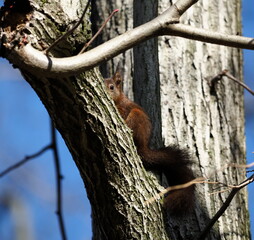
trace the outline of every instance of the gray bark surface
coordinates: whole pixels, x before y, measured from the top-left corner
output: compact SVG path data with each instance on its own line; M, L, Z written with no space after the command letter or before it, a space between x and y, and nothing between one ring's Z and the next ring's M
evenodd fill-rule
M159 38L159 55L161 90L162 124L162 131L165 144L177 144L182 147L189 149L195 160L193 168L197 176L207 177L212 181L218 181L229 185L241 183L245 178L245 169L239 168L225 167L226 163L245 164L244 106L243 101L243 89L229 79L224 78L212 87L210 80L223 70L228 69L233 75L242 80L242 50L166 36ZM231 34L241 33L241 5L239 0L229 2L223 1L200 1L185 13L182 19L182 23L188 23L194 26ZM210 193L218 191L217 185L209 185L199 184L197 188L197 195L196 210L190 218L178 221L170 219L168 223L172 233L173 239L186 239L185 234L191 231L192 239L194 235L204 228L207 222L217 211L223 203L228 195L228 191L211 195ZM244 188L236 197L215 226L208 239L249 239L249 226L247 206L247 192ZM159 12L163 11L168 4L168 1L160 1ZM180 235L185 237L178 237Z

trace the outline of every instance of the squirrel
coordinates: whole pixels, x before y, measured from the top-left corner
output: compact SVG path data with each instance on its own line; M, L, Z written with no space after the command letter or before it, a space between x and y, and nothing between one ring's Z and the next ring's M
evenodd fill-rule
M132 130L134 142L137 148L137 151L141 158L144 166L148 170L156 170L164 173L170 186L172 186L186 183L194 179L193 171L187 166L191 163L189 154L186 150L182 150L175 146L169 146L154 150L149 147L152 125L148 116L140 106L129 99L127 97L122 90L122 84L123 80L120 73L116 72L112 78L103 79L108 92L112 98L120 114L125 121L128 127ZM163 204L166 209L168 210L171 215L182 215L189 212L193 208L194 202L194 193L195 187L193 185L182 189L171 191L165 196Z

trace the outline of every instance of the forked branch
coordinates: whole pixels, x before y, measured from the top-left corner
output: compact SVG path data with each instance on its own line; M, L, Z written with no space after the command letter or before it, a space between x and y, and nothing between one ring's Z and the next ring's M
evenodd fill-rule
M44 147L39 151L31 155L27 156L23 159L15 164L14 164L1 172L0 173L0 178L6 175L12 171L16 169L21 166L22 166L27 162L40 156L45 152L50 149L52 149L52 144L50 144Z
M9 60L20 68L28 71L32 73L40 74L44 76L68 76L80 73L90 69L102 63L131 48L140 43L157 36L165 35L178 36L191 39L228 46L250 49L254 49L254 42L252 38L217 33L189 26L178 23L181 16L187 9L197 2L197 0L178 0L177 2L160 15L152 20L110 40L91 50L77 56L62 58L60 59L47 57L41 52L35 49L29 44L20 49L17 49L8 51L7 57Z
M230 80L232 80L244 88L250 93L254 96L254 91L249 87L241 81L230 74L228 70L224 70L216 76L211 80L211 83L212 85L218 81L222 79L223 76L227 76Z
M254 182L254 174L240 184L236 186L233 187L229 195L226 200L218 211L214 216L208 223L205 228L201 233L197 239L197 240L201 240L205 239L205 238L215 223L225 211L228 207L232 200L236 194L240 190L244 187L253 182Z

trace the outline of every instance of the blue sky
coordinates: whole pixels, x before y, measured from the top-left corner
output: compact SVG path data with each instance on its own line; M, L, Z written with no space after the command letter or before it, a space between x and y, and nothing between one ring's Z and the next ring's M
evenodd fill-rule
M50 140L49 131L49 117L44 107L29 85L24 81L17 70L13 69L7 61L0 59L0 108L1 112L0 117L0 171L21 159L26 155L32 154L48 144ZM30 235L27 240L33 239L44 240L48 239L61 240L57 220L55 213L55 180L52 153L49 151L40 157L31 161L24 166L16 170L5 177L0 179L0 202L4 202L3 195L16 202L16 205L21 207L16 211L26 219L32 219L29 223L32 229L29 229ZM59 135L58 143L62 165L62 171L64 175L63 186L64 200L63 204L64 208L64 218L67 228L67 234L70 239L80 240L91 239L91 231L90 208L88 201L84 193L84 187L77 170L71 157L62 140ZM245 93L246 114L247 157L249 163L254 161L254 122L254 111L253 104L254 98L249 93ZM243 35L251 37L254 37L254 2L250 0L243 0ZM12 227L6 219L15 218L15 213L8 213L9 206L0 206L0 239L8 240L15 239L15 233L11 233ZM254 83L253 79L254 73L253 63L254 61L254 55L253 51L244 51L244 72L245 82L254 90ZM251 206L252 235L254 235L254 203ZM254 183L249 188L249 197L253 198L254 190ZM28 214L30 218L25 218Z

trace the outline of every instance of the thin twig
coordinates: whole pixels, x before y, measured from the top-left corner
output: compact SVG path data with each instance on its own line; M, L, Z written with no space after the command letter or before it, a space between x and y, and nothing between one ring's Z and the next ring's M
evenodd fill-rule
M254 181L254 174L251 176L240 184L241 185L234 186L226 200L218 211L210 221L201 233L197 239L197 240L201 240L205 239L205 238L215 223L225 211L228 207L230 203L238 191L241 189Z
M27 156L22 160L11 166L5 170L0 173L0 178L6 175L13 170L14 170L19 167L21 166L30 160L31 160L41 155L48 150L52 148L52 145L50 144L46 146L36 153L32 155L28 156Z
M254 166L254 162L251 163L246 165L246 164L231 163L227 163L222 167L218 169L215 169L210 173L209 174L207 177L209 180L216 172L219 173L217 172L222 172L226 169L230 167L235 168L249 168Z
M229 187L223 190L213 192L209 193L209 195L213 195L226 192L231 190L232 188Z
M57 148L56 133L56 128L55 130L52 120L51 123L51 135L52 147L54 158L56 174L56 180L57 198L57 208L56 213L58 217L59 224L62 238L62 240L66 240L67 239L66 234L63 218L62 211L62 190L61 181L63 177L62 176L60 166L59 156Z
M234 81L243 87L253 95L254 95L254 91L251 89L245 84L238 79L236 78L227 71L229 70L224 70L224 75L228 77L230 79Z
M106 25L108 21L112 18L115 13L119 11L119 9L115 9L110 15L104 22L100 28L96 33L90 40L91 41L87 42L79 53L78 55L83 53L88 47L95 39L101 32Z
M203 177L198 177L200 178L196 178L184 184L181 184L173 186L168 187L157 194L153 197L149 199L144 203L147 205L148 205L152 203L156 200L159 199L167 193L171 191L176 190L183 189L195 184L200 183L210 183L206 181L205 180Z
M58 43L59 45L59 42L66 38L80 25L87 11L90 4L91 0L88 0L88 1L84 10L78 22L69 30L64 34L61 36L54 42L45 50L45 55L46 53L47 57L51 49L53 49Z
M250 168L254 166L254 162L250 163L246 165L247 164L242 164L232 163L228 164L229 167L242 168Z
M212 83L217 82L217 81L222 79L223 76L227 76L227 77L235 82L244 88L248 91L254 96L254 91L251 89L245 84L238 79L234 77L234 76L230 74L228 70L225 69L211 80Z
M214 181L209 181L209 179L207 176L206 178L202 177L198 177L186 183L173 186L170 186L160 192L153 197L149 199L144 203L148 205L150 204L164 196L165 194L171 191L182 189L186 188L192 185L197 184L203 183L212 184L222 185L225 187L227 187L227 189L222 191L227 191L236 187L233 185L229 185L222 182ZM227 164L222 168L216 171L224 171L224 169L229 167L242 168L249 168L253 166L254 166L254 162L251 163L247 165L245 164L237 164L235 163ZM217 191L209 194L213 194L223 192L221 191Z

